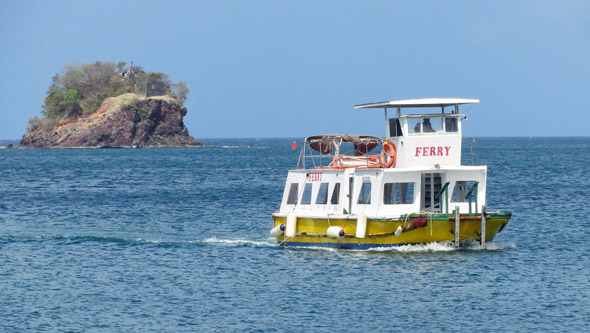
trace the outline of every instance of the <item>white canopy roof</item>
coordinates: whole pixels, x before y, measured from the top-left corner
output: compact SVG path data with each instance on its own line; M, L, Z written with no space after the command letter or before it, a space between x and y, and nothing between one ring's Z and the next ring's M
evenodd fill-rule
M453 98L425 98L423 99L395 100L393 101L382 102L363 104L355 106L355 109L374 108L407 108L430 107L443 107L459 105L464 104L471 104L481 102L477 99Z

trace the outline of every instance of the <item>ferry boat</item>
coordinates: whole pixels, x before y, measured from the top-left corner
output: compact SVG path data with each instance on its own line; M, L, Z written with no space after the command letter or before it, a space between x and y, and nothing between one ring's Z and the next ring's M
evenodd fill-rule
M363 135L316 135L306 138L296 169L288 172L280 209L273 214L274 226L269 233L283 246L305 246L359 249L439 242L450 242L456 247L473 241L482 244L491 241L507 224L511 216L511 212L487 211L486 204L487 165L461 165L462 139L462 123L467 117L459 112L459 106L479 103L478 99L448 98L399 100L358 105L355 109L384 109L386 138ZM414 113L404 114L408 109Z

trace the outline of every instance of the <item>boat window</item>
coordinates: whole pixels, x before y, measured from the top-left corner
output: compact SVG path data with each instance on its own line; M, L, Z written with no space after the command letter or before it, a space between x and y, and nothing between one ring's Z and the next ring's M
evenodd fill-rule
M430 133L443 132L443 118L437 117L432 118L408 118L408 125L410 133L423 133L427 134Z
M369 181L363 181L360 191L357 203L360 204L370 204L371 202L371 182Z
M403 136L401 127L400 122L398 118L390 118L389 121L389 123L390 137L394 137Z
M475 200L475 195L476 195L475 191L471 193L470 198L465 198L465 197L469 190L474 186L475 182L476 181L456 181L455 184L451 198L451 202L468 202L471 197L472 202L473 201Z
M287 204L295 204L297 203L298 195L298 183L292 183L290 186L289 193L287 201Z
M421 119L419 118L409 118L408 120L408 124L409 132L412 133L421 133Z
M305 186L301 200L301 204L311 204L312 186L312 184L310 183L306 183Z
M445 131L448 132L457 132L458 130L457 122L457 118L453 117L454 118L445 118Z
M340 183L336 183L334 186L331 198L331 204L335 205L339 204L340 188Z
M328 183L321 183L320 186L316 200L316 204L325 204L327 203L328 195Z
M442 118L424 118L422 124L422 129L424 133L427 133L442 132L443 128L442 122Z
M414 200L414 191L415 185L413 181L409 183L386 183L384 186L384 204L388 205L395 204L413 204Z

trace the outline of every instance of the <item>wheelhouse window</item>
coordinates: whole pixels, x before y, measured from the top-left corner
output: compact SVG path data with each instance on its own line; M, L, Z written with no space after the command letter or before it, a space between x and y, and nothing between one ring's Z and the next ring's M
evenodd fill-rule
M298 195L298 183L293 183L289 185L291 186L290 187L287 202L287 204L295 204L297 203Z
M415 182L408 182L406 183L386 183L384 186L384 199L383 203L386 205L401 204L414 204L414 194Z
M473 201L475 200L476 192L473 188L477 182L475 181L456 181L451 198L451 202L467 202L471 199ZM467 193L472 190L473 189L472 193L467 197Z
M442 132L443 129L442 120L441 118L423 118L422 125L422 129L423 133L429 133Z
M420 118L408 118L408 122L407 120L409 132L413 134L416 133L422 133L421 120Z
M390 118L389 121L389 123L390 137L394 137L403 136L401 126L398 118Z
M363 181L360 191L357 203L360 204L370 204L371 202L371 182L369 181Z
M328 183L321 183L320 186L316 200L316 204L325 204L327 203L328 195Z
M340 190L340 183L335 183L334 186L331 198L330 203L334 205L338 205L339 204Z
M457 118L455 117L451 117L453 118L446 118L444 119L445 123L445 131L448 132L456 132L458 131Z
M300 204L311 204L312 188L312 184L310 183L306 183L304 189L303 193Z
M457 123L458 121L456 117L450 117L446 118L440 117L427 117L425 118L408 118L408 127L410 134L433 134L431 133L441 134L447 132L458 132L458 127ZM391 130L391 122L390 124L390 132Z

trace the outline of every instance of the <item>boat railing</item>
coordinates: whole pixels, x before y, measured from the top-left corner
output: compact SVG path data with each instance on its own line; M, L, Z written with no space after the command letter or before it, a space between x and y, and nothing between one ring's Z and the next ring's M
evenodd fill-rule
M442 214L443 208L443 204L445 208L445 214L449 214L448 194L448 187L450 183L451 182L446 182L444 185L435 196L435 200L439 200L441 212ZM444 199L444 201L442 197L443 192L445 194Z
M334 146L322 150L322 146L312 148L309 141L305 140L297 164L297 169L307 169L311 168L318 169L340 169L356 167L365 168L373 168L381 166L378 154L371 155L367 153L362 154L351 144L347 142L331 142L327 144Z
M474 192L475 210L475 214L479 213L478 212L478 186L479 182L475 181L470 189L467 193L465 197L466 201L467 199L469 203L469 213L471 216L472 212L472 195Z
M339 168L339 169L355 167L368 168L382 167L379 161L379 155L366 155L358 156L343 154L326 155L320 154L306 154L302 151L298 160L297 169L313 168L317 169L334 168Z
M316 168L320 168L328 166L332 163L333 159L333 155L326 155L319 152L316 154L313 149L310 149L307 144L304 144L300 154L299 159L297 165L297 169Z

